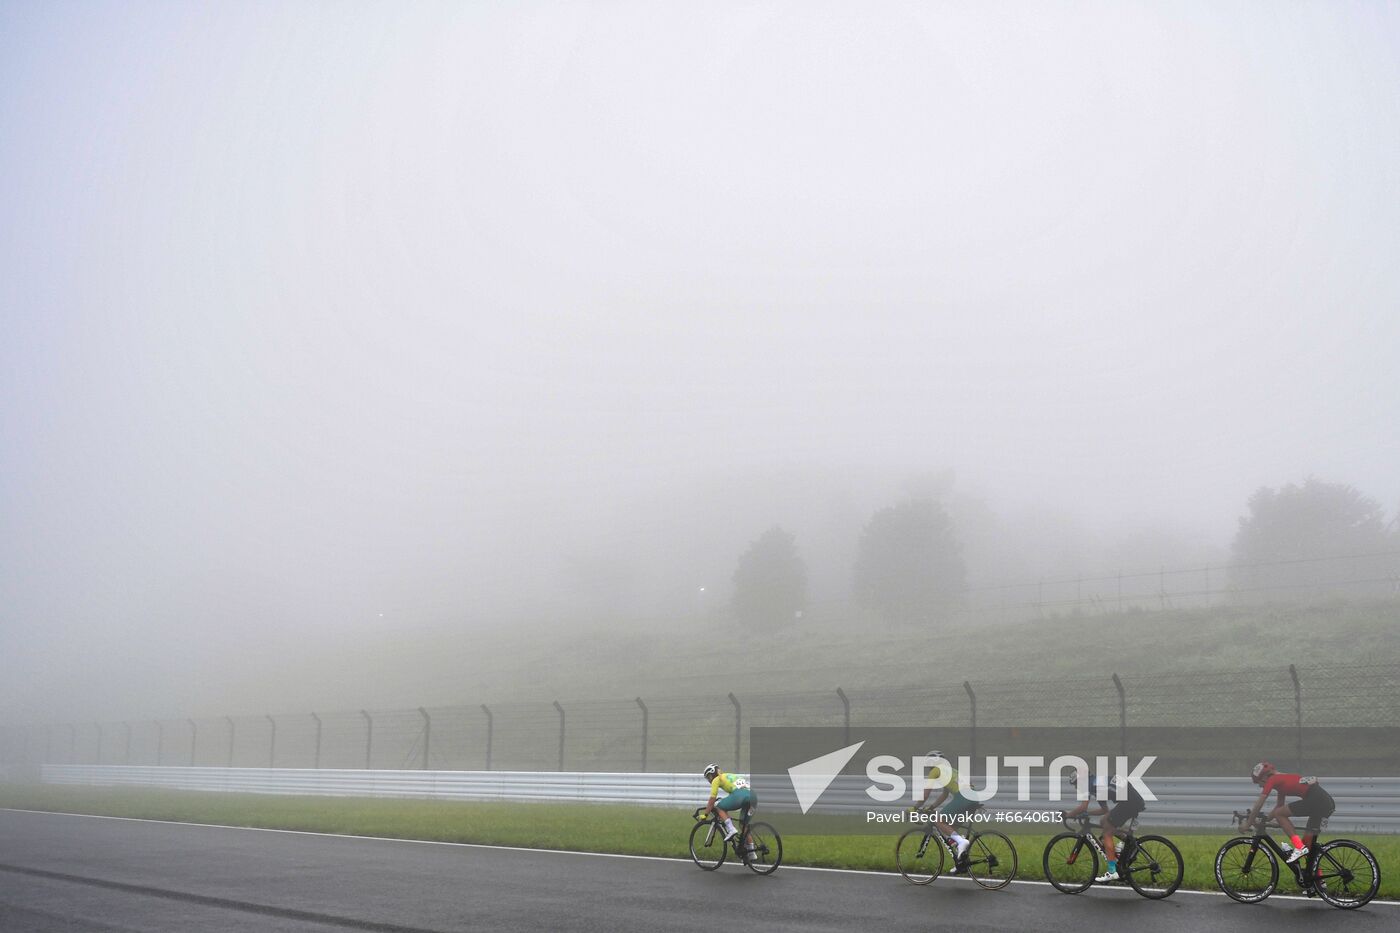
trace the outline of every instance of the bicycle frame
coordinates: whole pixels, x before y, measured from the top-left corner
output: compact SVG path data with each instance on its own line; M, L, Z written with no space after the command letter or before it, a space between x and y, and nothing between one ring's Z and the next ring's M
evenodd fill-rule
M1261 847L1268 847L1286 867L1291 870L1297 883L1301 888L1308 889L1312 887L1318 861L1321 856L1320 832L1309 834L1306 841L1309 851L1306 857L1288 863L1288 853L1274 838L1268 830L1268 821L1256 820L1252 836L1254 841L1241 868L1247 871L1252 868L1254 858ZM1234 815L1240 820L1247 815L1238 813Z
M930 838L937 836L944 847L948 852L956 866L958 860L955 844L949 836L945 834L939 825L933 824L928 827L923 841L917 851L918 857L922 857L926 852Z
M984 860L974 855L975 843L983 834L974 830L969 830L967 837L971 844L960 859L957 853L957 847L949 834L936 822L931 822L927 827L923 840L916 852L917 857L922 858L927 851L930 837L937 835L948 854L955 869L969 868L974 865L981 864ZM996 859L992 856L987 863L994 868L997 863ZM982 809L980 804L977 809Z
M744 806L744 812L736 826L737 831L735 837L725 844L732 847L736 856L743 860L744 853L740 846L749 839L752 817L753 805ZM705 837L705 846L709 846L713 844L715 834L720 831L721 825L717 815L712 812L706 820L710 825Z
M1100 839L1095 833L1090 820L1087 816L1076 817L1081 827L1078 833L1080 843L1067 860L1071 864L1076 861L1082 846L1087 841L1107 864L1109 859L1105 848ZM1135 837L1136 825L1136 817L1125 827L1119 828L1118 835L1121 840L1117 861L1126 868L1131 864L1131 859L1136 853L1137 846Z

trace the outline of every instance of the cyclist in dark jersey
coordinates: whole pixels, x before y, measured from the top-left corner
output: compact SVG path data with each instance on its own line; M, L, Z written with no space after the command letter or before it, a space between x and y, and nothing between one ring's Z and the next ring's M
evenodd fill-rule
M1115 831L1125 826L1145 809L1146 802L1134 785L1116 778L1109 779L1090 773L1087 780L1089 798L1063 814L1067 819L1086 812L1091 805L1098 804L1098 808L1092 815L1102 815L1103 842L1108 862L1106 873L1095 878L1096 882L1102 883L1118 880L1117 865L1117 853L1114 840ZM1071 774L1069 779L1072 785L1077 782L1077 774ZM1110 809L1107 802L1113 802L1114 806Z
M1309 845L1321 827L1321 822L1335 811L1335 802L1328 792L1320 785L1315 777L1277 771L1270 762L1261 761L1252 768L1252 781L1263 789L1242 826L1248 831L1271 794L1277 794L1277 804L1269 814L1288 835L1292 850L1286 861L1291 864L1306 855L1309 849L1297 832L1291 820L1291 816L1304 816L1308 818L1307 828ZM1297 803L1288 804L1287 797L1298 797Z

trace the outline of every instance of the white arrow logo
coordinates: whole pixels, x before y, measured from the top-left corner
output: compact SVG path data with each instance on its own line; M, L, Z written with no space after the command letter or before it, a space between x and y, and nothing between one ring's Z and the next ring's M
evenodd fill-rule
M805 815L821 795L841 772L863 745L863 741L790 767L788 772L802 812Z

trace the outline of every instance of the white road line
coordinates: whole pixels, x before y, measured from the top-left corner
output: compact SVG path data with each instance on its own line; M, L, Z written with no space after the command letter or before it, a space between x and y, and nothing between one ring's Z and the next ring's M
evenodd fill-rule
M540 853L668 862L690 865L693 861L684 858L527 847L347 834L163 820L10 808L0 808L0 812L11 812L201 828L210 828L304 836L332 839L343 839L531 853ZM823 872L876 877L901 878L898 872L807 866L783 865L781 871ZM1174 895L1226 896L1223 892L1180 889ZM1268 900L1321 901L1301 895L1274 894ZM1014 878L1010 884L1050 886L1049 882ZM1137 893L1127 886L1100 887L1104 892ZM1368 904L1400 907L1400 902L1376 899ZM946 880L972 882L969 877L949 875Z

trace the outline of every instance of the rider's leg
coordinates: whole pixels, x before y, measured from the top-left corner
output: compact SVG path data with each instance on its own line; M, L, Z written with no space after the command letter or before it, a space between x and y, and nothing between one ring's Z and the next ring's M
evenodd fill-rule
M1103 841L1107 858L1108 858L1111 866L1116 866L1117 855L1114 835L1117 829L1113 824L1106 815L1101 821L1101 827L1103 831Z
M730 814L736 811L747 812L751 802L750 791L746 788L738 788L717 803L716 808L720 815L725 834L725 841L733 839L737 831L733 824Z
M1297 832L1290 818L1292 814L1288 805L1284 804L1275 808L1270 815L1280 826L1289 838L1295 852L1305 850L1306 846Z
M727 841L737 831L733 825L728 812L716 806L715 811L718 821L724 832L724 837Z
M959 858L967 852L970 842L957 831L950 817L940 812L935 817L934 823L944 835L951 839L957 848L957 854Z
M1106 873L1095 880L1103 881L1115 880L1118 876L1117 871L1118 863L1114 835L1116 828L1106 814L1101 820L1102 835L1104 848L1107 861Z

